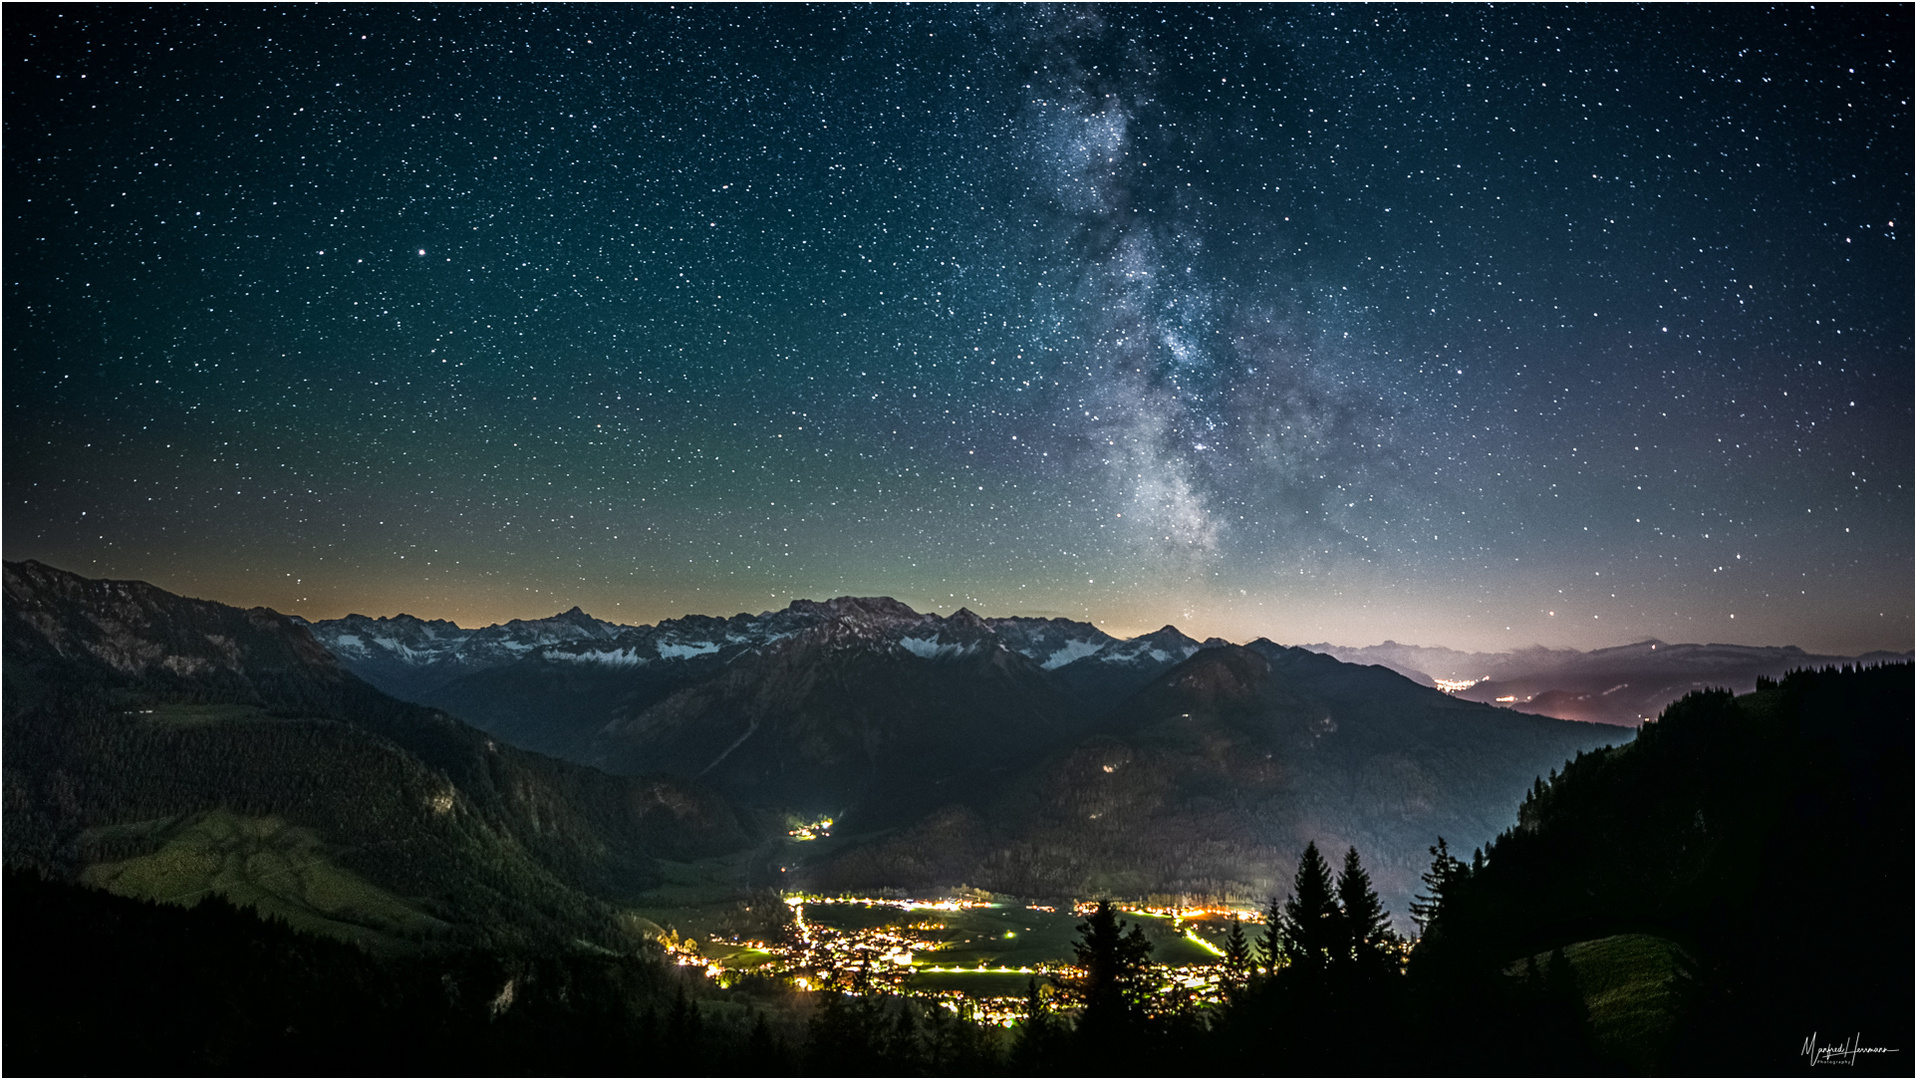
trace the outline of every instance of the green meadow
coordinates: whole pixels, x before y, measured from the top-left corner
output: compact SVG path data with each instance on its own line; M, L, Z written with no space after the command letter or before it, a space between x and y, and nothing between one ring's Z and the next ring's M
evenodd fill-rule
M202 815L93 830L93 836L104 839L141 834L162 839L158 850L133 858L90 865L82 875L86 883L135 898L187 906L215 893L238 905L283 918L294 927L368 945L391 946L395 935L431 935L442 924L338 865L318 835L274 816L248 817L218 808Z

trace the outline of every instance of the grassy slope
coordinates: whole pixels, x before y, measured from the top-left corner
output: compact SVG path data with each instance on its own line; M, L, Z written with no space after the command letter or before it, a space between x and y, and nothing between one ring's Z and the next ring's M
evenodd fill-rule
M189 905L210 894L219 894L233 904L283 918L294 928L371 946L391 947L401 939L431 937L443 932L448 925L339 865L315 831L291 825L280 816L246 817L222 808L176 822L163 818L155 830L150 823L95 829L89 840L107 840L139 831L161 841L157 851L127 859L92 863L81 872L81 881L132 898Z
M1606 1058L1624 1065L1634 1075L1649 1075L1667 1055L1695 995L1696 961L1677 943L1648 934L1622 934L1566 945L1564 952L1576 976L1599 1050ZM1530 957L1540 971L1549 963L1549 952ZM1505 969L1508 975L1519 975L1526 967L1522 960Z

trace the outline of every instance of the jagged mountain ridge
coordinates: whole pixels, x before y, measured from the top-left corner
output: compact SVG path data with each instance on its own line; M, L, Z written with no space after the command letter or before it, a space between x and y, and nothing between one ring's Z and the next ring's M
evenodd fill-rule
M601 641L613 636L620 627L594 619L576 607L547 619L514 621L469 631L447 620L423 620L407 614L375 618L354 614L338 619L306 624L315 637L355 673L409 701L434 686L466 674L514 662L536 649L556 644Z
M512 622L470 631L405 615L378 619L357 615L311 623L312 631L350 670L396 696L446 709L515 744L574 760L638 767L610 733L630 728L634 718L673 695L788 639L806 635L830 649L856 648L940 663L1003 650L1028 660L1080 716L1099 713L1204 645L1169 627L1133 639L1116 639L1086 622L1020 617L982 618L963 607L949 616L918 612L891 597L847 597L824 601L798 600L780 611L719 617L694 615L643 626L623 626L594 619L576 609L548 619Z
M1199 645L1170 627L1133 639L1117 639L1088 623L1056 618L1007 617L984 619L963 608L946 617L920 613L891 597L840 597L826 601L796 600L785 609L725 617L692 615L648 625L624 625L593 618L577 608L544 619L512 621L469 630L445 620L424 620L405 614L373 618L359 614L307 623L314 635L352 670L421 693L460 676L530 658L567 663L633 667L738 652L831 620L862 628L925 656L981 628L1048 671L1086 660L1108 664L1136 664L1141 658L1181 660Z

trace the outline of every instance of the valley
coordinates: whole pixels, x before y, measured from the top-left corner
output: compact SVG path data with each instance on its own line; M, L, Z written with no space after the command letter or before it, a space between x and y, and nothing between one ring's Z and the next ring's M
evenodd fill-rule
M1057 979L1070 977L1076 967L1073 946L1092 903L1058 906L987 894L957 897L831 897L802 894L783 896L790 918L772 935L748 936L728 927L727 912L692 909L651 910L650 917L679 920L667 931L668 953L681 965L704 968L723 985L751 975L788 979L801 988L924 995L951 1002L954 1008L983 1022L1008 1025L1024 1018L1028 988L1052 994ZM1179 986L1199 1005L1219 1001L1221 946L1230 910L1119 904L1121 915L1143 927L1153 946L1151 977L1164 993ZM1236 912L1250 926L1262 917L1255 909Z
M1174 1060L1182 1045L1241 1062L1257 1043L1235 1017L1297 1026L1292 1037L1349 1022L1348 994L1415 1024L1506 1026L1507 1045L1568 1047L1575 1060L1658 1068L1700 1045L1698 1032L1742 1030L1723 994L1769 994L1768 1016L1808 1004L1745 954L1751 939L1854 1014L1884 1019L1880 1003L1807 973L1819 953L1777 939L1757 903L1760 860L1790 865L1809 851L1907 850L1908 766L1908 663L1759 676L1750 694L1691 693L1638 732L1499 709L1373 666L1269 642L1197 642L1169 627L1143 639L1101 641L1077 623L920 614L885 598L840 598L755 616L606 631L579 614L487 635L482 663L446 625L400 658L465 667L405 702L367 681L405 682L324 628L26 562L6 564L5 841L11 879L42 908L117 911L34 945L41 978L62 979L68 949L109 965L141 962L119 927L146 926L217 995L234 949L273 949L276 993L347 1002L397 1047L408 1015L439 1016L445 1045L496 1046L532 1064L558 1032L599 1031L581 1063L653 1048L690 1060L789 1069L794 1045L826 1062L901 1044L1000 1062L1015 1051L1055 1062L1097 1030L1101 979L1118 978L1140 1037ZM499 713L473 727L437 695L482 678ZM290 1030L274 1009L311 1010L271 997L226 1005L249 1031ZM1312 919L1359 934L1363 944L1312 943ZM1414 1003L1407 964L1445 990ZM513 738L566 744L564 757L515 747ZM1879 908L1898 892L1888 877L1866 883ZM608 663L578 658L624 637ZM1858 961L1866 986L1883 984L1882 967ZM297 957L333 956L317 973Z

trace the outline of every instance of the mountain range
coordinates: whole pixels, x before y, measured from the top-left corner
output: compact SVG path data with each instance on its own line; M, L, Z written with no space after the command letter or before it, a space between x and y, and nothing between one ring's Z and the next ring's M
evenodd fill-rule
M570 756L586 756L597 728L612 721L614 712L652 704L675 688L723 666L741 654L836 617L848 605L868 604L872 626L883 625L899 647L926 655L965 646L964 626L977 622L1002 646L1054 673L1053 683L1094 711L1111 707L1170 665L1223 640L1195 641L1172 626L1132 639L1115 638L1089 623L1056 618L979 618L963 608L948 619L918 613L894 600L843 598L823 603L802 600L781 611L721 618L690 616L641 627L595 620L577 607L549 618L465 629L445 620L354 615L310 624L315 635L357 675L403 699L434 703L473 717L482 716L535 748ZM1562 719L1636 727L1693 689L1720 688L1749 693L1760 679L1776 680L1792 670L1838 665L1866 666L1912 660L1913 652L1876 651L1856 657L1811 653L1797 647L1670 643L1651 640L1589 651L1536 646L1494 654L1387 642L1359 647L1319 643L1298 646L1353 664L1384 666L1422 685L1442 688L1464 699ZM522 694L551 699L530 687L554 687L559 700L593 700L585 714L515 726L530 713ZM617 702L585 688L616 670Z
M722 739L704 760L705 743L663 747L658 737L664 714L640 718L678 692L725 669L740 668L726 683L735 689L833 657L853 654L950 662L987 678L1025 678L1039 708L1061 717L1105 709L1205 646L1169 626L1135 639L1115 639L1089 623L1025 618L984 619L963 608L948 617L920 613L890 598L843 597L823 602L801 600L780 611L720 618L696 615L645 626L624 626L595 619L576 609L542 620L519 620L473 630L405 615L376 618L355 615L310 624L313 635L353 672L396 697L442 707L529 748L624 770L638 767L638 745L671 767L701 771L730 743ZM810 682L769 695L792 697L823 692ZM916 671L947 671L950 663L910 667ZM954 706L970 713L986 707L983 701ZM1071 702L1042 700L1049 694L1064 694ZM689 707L682 700L666 707L667 713ZM984 690L954 688L961 697Z
M579 611L471 631L405 616L327 620L310 628L345 666L392 693L456 714L507 741L625 775L651 770L697 780L741 807L799 820L834 819L837 836L793 865L791 881L825 889L928 888L965 884L1026 895L1189 893L1252 897L1281 891L1307 841L1363 847L1384 894L1404 912L1430 843L1441 834L1463 843L1490 839L1533 780L1580 751L1629 737L1611 728L1549 720L1458 699L1390 672L1260 640L1244 646L1192 639L1171 626L1127 640L1074 620L924 614L889 598L844 597L726 618L692 616L634 628L599 621Z

